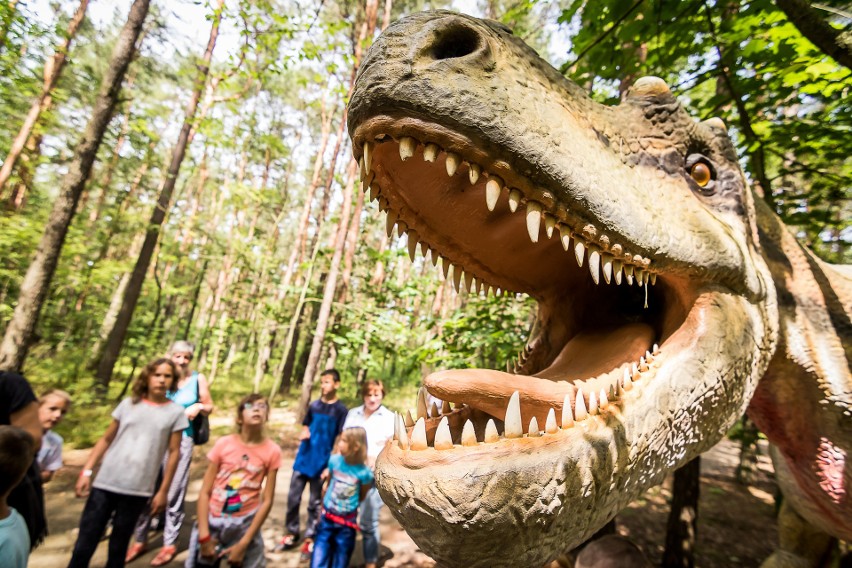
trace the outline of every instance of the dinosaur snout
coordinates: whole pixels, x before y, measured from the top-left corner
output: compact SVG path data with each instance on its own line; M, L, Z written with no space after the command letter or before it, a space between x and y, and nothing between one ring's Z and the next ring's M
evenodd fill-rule
M413 43L415 54L412 59L415 67L430 67L436 65L454 67L458 71L467 67L470 71L493 68L494 60L486 29L479 24L463 16L450 14L427 23L415 37Z

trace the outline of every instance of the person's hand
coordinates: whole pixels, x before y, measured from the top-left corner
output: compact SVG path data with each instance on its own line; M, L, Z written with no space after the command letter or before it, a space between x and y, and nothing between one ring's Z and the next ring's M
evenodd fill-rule
M322 471L320 478L323 482L327 481L329 477L329 471L327 468Z
M188 420L192 421L203 409L203 404L199 403L194 403L185 409L185 414Z
M241 540L235 544L222 552L221 556L227 555L228 561L232 566L241 566L243 562L246 552L249 543L245 543Z
M310 438L310 430L307 428L303 428L300 434L299 439L301 442Z
M86 476L81 474L78 478L75 488L75 493L78 498L83 498L88 496L90 492L91 484L91 476Z
M200 552L201 556L205 558L214 559L216 555L216 550L217 540L212 538L204 543L200 544Z
M157 515L164 510L167 502L167 497L166 493L161 490L156 493L152 499L151 504L151 516Z

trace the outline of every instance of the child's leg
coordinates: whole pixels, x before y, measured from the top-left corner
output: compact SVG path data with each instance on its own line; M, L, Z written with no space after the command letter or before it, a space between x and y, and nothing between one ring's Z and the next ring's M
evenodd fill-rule
M83 568L88 567L90 561L105 530L106 526L115 507L115 501L111 498L116 494L95 488L92 488L80 520L80 527L78 536L68 568Z
M334 525L323 517L319 522L317 526L314 538L314 543L311 561L310 568L326 568L331 566L332 554L332 538Z
M130 540L140 514L144 509L149 500L148 497L115 494L115 512L113 518L113 526L109 541L107 568L122 568L125 564L125 559Z
M184 509L184 503L188 480L190 466L194 444L191 437L183 435L180 446L180 455L176 472L168 492L168 503L166 511L163 539L164 546L174 545L177 540L185 516Z
M322 501L322 487L323 483L321 477L309 479L310 486L309 490L308 515L305 534L305 538L313 538L316 531L316 527L320 516Z
M348 568L351 556L354 550L356 538L356 531L354 528L338 525L334 534L333 553L331 568Z
M288 533L296 536L300 535L299 510L303 491L308 478L296 470L293 470L288 494L287 509L285 520L285 528Z
M383 503L377 489L371 488L361 506L359 527L360 526L362 533L364 562L368 565L374 565L378 562L379 554L380 537L379 528L379 514Z

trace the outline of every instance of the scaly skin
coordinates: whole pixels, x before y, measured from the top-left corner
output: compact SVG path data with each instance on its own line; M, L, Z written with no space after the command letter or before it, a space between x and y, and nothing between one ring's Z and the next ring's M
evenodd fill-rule
M540 566L587 539L632 500L681 465L715 444L745 409L779 349L778 296L759 236L754 201L721 120L694 122L659 78L642 78L618 107L599 106L498 24L444 11L413 15L388 28L374 44L359 71L349 110L350 135L371 195L408 236L412 253L417 242L454 266L454 279L470 290L470 276L487 287L526 293L539 301L538 319L532 337L509 373L475 369L442 371L426 378L426 388L438 398L460 404L442 427L433 415L399 432L377 460L376 483L387 505L420 547L443 566ZM489 417L504 434L496 440L489 436ZM520 407L506 404L517 390ZM468 420L476 437L462 431Z

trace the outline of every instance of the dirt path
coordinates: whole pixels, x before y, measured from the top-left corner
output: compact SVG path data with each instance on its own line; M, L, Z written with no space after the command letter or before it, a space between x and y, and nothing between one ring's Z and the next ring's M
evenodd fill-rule
M777 539L774 514L772 471L768 458L761 457L758 481L750 489L738 485L732 480L739 452L736 444L726 440L702 457L702 483L696 565L702 568L756 567L771 551ZM55 568L67 565L76 537L84 501L74 497L74 484L89 450L69 450L64 455L66 465L46 488L46 504L51 534L30 558L29 568ZM618 516L619 531L636 541L646 552L655 565L659 565L663 549L670 488L670 478L663 486L651 489ZM284 509L296 448L296 418L290 410L274 409L269 432L277 436L284 452L284 459L277 479L275 504L263 530L264 541L270 547L283 535ZM434 566L434 562L422 553L385 507L381 513L382 563L387 568L407 567L426 568ZM199 449L193 462L187 499L187 519L178 544L180 552L170 566L182 566L187 554L188 539L204 467L203 451L211 444ZM269 568L304 567L297 550L267 555ZM161 543L161 532L151 538L149 552L128 566L148 566ZM92 568L102 567L106 559L106 543L104 539L92 562ZM364 565L359 541L350 566ZM231 423L231 416L221 416L211 425L225 427ZM303 499L302 520L306 518L306 499Z

